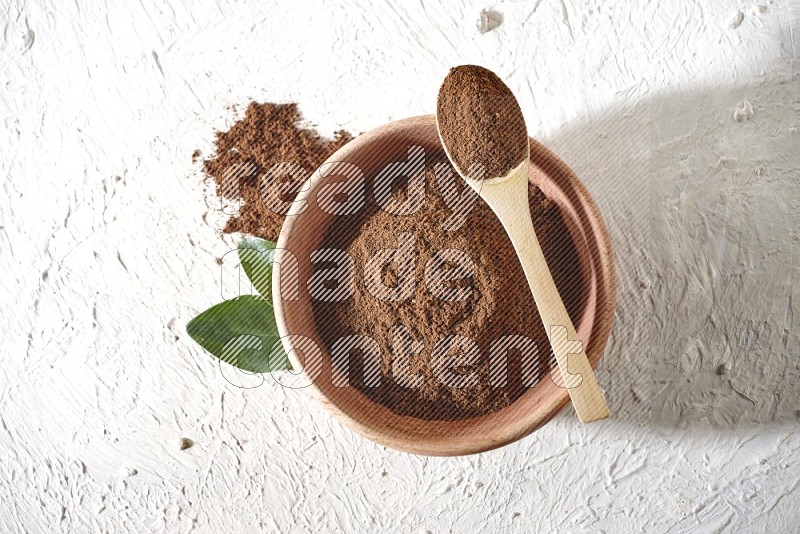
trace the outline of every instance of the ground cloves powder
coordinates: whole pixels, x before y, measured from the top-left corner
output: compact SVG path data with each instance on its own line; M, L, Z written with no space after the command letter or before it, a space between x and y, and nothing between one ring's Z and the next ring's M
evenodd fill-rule
M532 380L548 379L555 360L519 262L508 237L489 207L479 198L457 229L450 223L452 211L443 198L437 172L455 172L442 150L425 152L424 175L414 182L424 184L424 198L415 214L399 216L380 209L373 195L367 194L365 208L345 225L331 225L323 238L323 246L345 250L352 259L355 273L364 273L369 262L379 251L398 247L399 240L405 239L417 257L412 268L417 283L410 298L399 301L377 300L360 279L355 285L352 298L336 302L312 300L312 308L321 338L329 350L343 337L354 335L370 336L379 346L379 380L365 380L365 355L357 349L348 353L348 384L396 413L431 420L456 420L487 414L509 405L526 391ZM267 209L260 197L259 174L277 162L294 161L311 173L336 149L351 139L350 133L338 132L333 140L325 140L313 131L299 126L300 116L295 104L250 104L242 120L217 135L216 155L203 163L205 171L216 181L219 195L242 200L241 211L227 222L223 232L241 232L276 241L284 217ZM569 232L556 204L531 184L528 195L535 229L557 286L573 322L581 312L582 283L579 259ZM452 301L441 300L425 282L425 267L434 256L443 249L456 249L471 259L472 275L454 282L453 290L469 289L469 298ZM451 374L466 376L467 384L455 388L438 380L430 358L441 339L454 334L474 341L479 352L467 365L452 365ZM522 336L534 342L539 352L524 370L513 347L507 353L504 381L499 386L492 374L498 372L489 359L493 343L505 336ZM420 379L417 387L405 387L395 377L398 346L415 349L407 354L411 372ZM414 176L393 185L392 196L402 201ZM244 167L241 190L231 187L231 165ZM398 282L398 274L390 263L381 273L387 288ZM295 184L283 193L284 200L291 200L300 186ZM366 176L369 191L376 176ZM454 354L444 354L444 358L458 357Z

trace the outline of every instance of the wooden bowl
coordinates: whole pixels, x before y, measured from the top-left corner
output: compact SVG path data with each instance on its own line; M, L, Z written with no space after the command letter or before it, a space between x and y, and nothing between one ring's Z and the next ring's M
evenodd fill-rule
M273 272L273 291L277 326L290 361L318 400L347 427L380 444L411 453L444 456L476 453L505 445L528 435L549 421L569 400L567 391L545 378L504 409L482 416L452 421L424 420L398 414L370 399L354 387L336 385L333 378L338 371L331 365L330 355L319 335L306 283L311 274L310 252L322 247L323 235L336 218L319 208L315 200L319 188L330 180L317 171L310 179L292 205L280 234L276 261L282 265ZM559 208L579 257L584 306L575 325L593 368L599 363L611 329L615 305L615 273L610 239L598 207L575 174L547 148L531 138L530 178ZM338 150L326 162L347 162L357 165L369 180L389 163L406 159L409 145L422 146L427 151L442 151L433 114L395 121L363 134ZM285 294L290 271L300 281L297 293ZM297 260L297 269L289 269L285 251L290 251Z

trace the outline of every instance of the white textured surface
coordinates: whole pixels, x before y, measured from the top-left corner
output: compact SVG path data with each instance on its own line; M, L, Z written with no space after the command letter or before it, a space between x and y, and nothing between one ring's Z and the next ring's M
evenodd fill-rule
M798 328L800 228L800 8L796 0L632 1L553 0L483 3L392 2L332 2L326 8L253 1L4 2L0 0L0 179L0 263L4 336L0 374L0 530L5 532L88 531L329 531L334 530L580 532L796 531L800 522L800 433L800 332ZM233 246L235 238L217 236L225 216L189 156L198 146L208 155L214 132L234 120L228 106L250 101L296 101L325 134L341 127L358 132L395 118L432 112L436 90L449 65L483 63L507 79L527 114L530 129L575 168L603 207L617 250L621 290L617 322L599 377L608 392L614 419L583 427L569 408L533 436L495 452L453 459L415 457L381 448L346 431L301 393L269 385L243 391L228 384L214 360L186 338L184 324L218 299L218 258ZM488 6L504 14L503 26L482 36L474 26L480 10ZM181 436L197 443L182 452Z

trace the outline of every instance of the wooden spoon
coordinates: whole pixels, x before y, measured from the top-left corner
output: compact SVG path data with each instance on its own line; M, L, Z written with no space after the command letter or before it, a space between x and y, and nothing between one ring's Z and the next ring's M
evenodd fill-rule
M451 69L438 92L436 116L438 132L446 153L456 170L489 206L500 220L508 235L519 258L572 402L579 419L585 423L608 417L609 412L601 389L554 282L533 227L528 199L529 142L523 116L518 103L508 87L492 71L478 66L465 65Z

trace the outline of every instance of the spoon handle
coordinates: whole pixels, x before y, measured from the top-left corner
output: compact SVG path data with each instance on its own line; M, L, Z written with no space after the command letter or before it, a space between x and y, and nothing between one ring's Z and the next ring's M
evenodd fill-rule
M527 198L527 172L524 176L516 177L496 186L485 185L480 194L495 211L507 232L519 258L554 353L564 381L563 387L567 388L573 405L580 420L585 423L607 418L609 411L602 391L558 291L536 235L532 222ZM497 209L501 205L505 209Z

